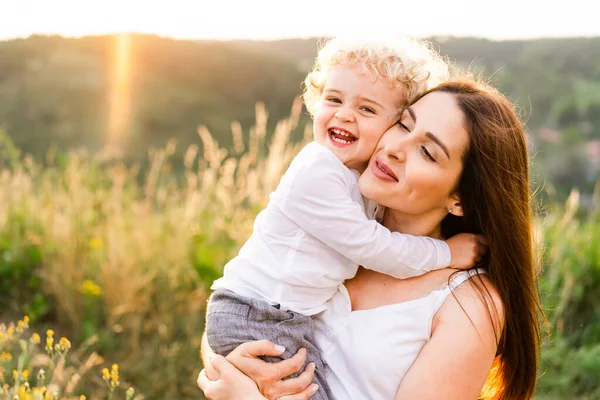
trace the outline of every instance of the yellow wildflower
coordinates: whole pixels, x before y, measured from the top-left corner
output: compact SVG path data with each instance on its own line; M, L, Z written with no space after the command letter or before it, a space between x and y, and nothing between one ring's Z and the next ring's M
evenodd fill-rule
M97 296L101 296L103 292L101 287L96 283L91 280L85 280L81 285L79 289L82 294L86 295Z
M112 370L118 372L119 368L118 364L113 364L112 366Z
M61 336L60 343L66 351L67 350L71 348L71 344L69 340L66 338Z
M45 349L47 352L47 353L51 355L53 351L53 347L54 340L52 336L54 333L53 331L49 330L46 334L51 333L46 339L46 345Z
M80 400L86 400L87 399L85 395L81 395L80 398Z
M54 335L54 331L50 329L46 331L46 335L49 337L53 337Z
M89 243L89 247L92 249L100 249L104 247L104 243L102 239L97 237L94 237L90 239Z
M35 333L31 336L30 341L33 344L39 344L41 341L40 335L36 333Z
M30 318L26 315L25 314L24 319L25 323L29 323L30 322Z
M30 382L25 381L24 383L19 386L19 389L14 398L16 399L20 399L27 400L32 399L31 391L31 387L29 383Z

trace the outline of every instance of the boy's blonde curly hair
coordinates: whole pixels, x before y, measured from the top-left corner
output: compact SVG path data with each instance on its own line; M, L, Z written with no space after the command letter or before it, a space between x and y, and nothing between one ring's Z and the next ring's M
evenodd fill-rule
M403 86L405 90L405 103L401 107L406 106L414 102L425 90L448 78L448 66L438 53L432 49L429 43L405 37L399 38L373 39L350 37L337 37L327 40L319 50L313 70L309 72L304 82L303 100L310 114L313 115L317 109L329 70L337 65L356 65L362 67L375 78L384 79L393 87Z

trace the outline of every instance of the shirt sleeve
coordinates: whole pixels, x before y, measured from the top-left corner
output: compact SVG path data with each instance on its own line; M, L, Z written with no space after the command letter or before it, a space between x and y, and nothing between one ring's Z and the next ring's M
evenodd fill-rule
M420 275L430 270L447 267L450 263L450 253L448 245L443 241L427 237L413 236L391 231L374 220L367 218L362 204L352 199L352 187L357 181L351 182L344 165L333 153L324 148L303 164L284 183L282 179L283 192L277 202L282 213L308 233L355 263L367 268L399 278L406 278Z

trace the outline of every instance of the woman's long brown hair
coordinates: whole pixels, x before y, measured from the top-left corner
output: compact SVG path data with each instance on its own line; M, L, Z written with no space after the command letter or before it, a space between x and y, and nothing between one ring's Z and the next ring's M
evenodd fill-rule
M471 80L457 80L443 83L427 92L442 92L452 94L463 114L464 124L470 139L470 144L463 157L463 171L456 188L461 200L464 217L448 216L442 222L442 233L446 238L460 232L471 232L484 234L489 239L489 251L484 263L489 279L499 294L504 308L504 328L498 340L498 353L481 395L482 399L515 400L532 399L537 378L540 342L540 329L539 318L541 311L536 281L531 212L529 174L529 158L525 131L511 102L495 90ZM489 299L489 294L482 285L476 285L482 297ZM493 311L493 302L486 301L491 318Z

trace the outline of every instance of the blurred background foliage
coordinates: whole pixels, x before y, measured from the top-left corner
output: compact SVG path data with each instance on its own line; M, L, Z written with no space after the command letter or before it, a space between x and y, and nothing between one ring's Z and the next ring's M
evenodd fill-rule
M133 385L149 399L196 399L202 397L194 382L201 367L198 357L208 287L251 232L253 220L299 147L311 137L310 120L298 99L301 84L316 55L317 39L271 41L180 41L151 36L130 36L129 113L117 153L105 146L113 98L116 37L105 36L68 39L56 36L35 36L0 43L0 321L15 320L25 314L40 328L51 326L74 342L122 365L121 379ZM600 210L600 38L497 41L435 37L431 39L448 58L483 75L518 104L531 138L534 190L541 207L535 221L541 261L541 292L551 331L543 347L538 399L600 399Z
M231 145L230 124L237 120L246 131L253 124L255 102L264 102L270 116L268 129L287 114L294 99L301 93L301 84L315 57L318 39L295 39L274 41L184 41L144 35L131 35L128 60L129 67L130 118L121 145L126 159L146 162L148 148L164 146L171 139L177 139L178 149L174 157L181 157L188 145L198 142L196 131L199 124L205 125L225 148ZM458 65L480 73L519 104L533 141L534 169L538 186L551 184L562 201L575 186L590 193L600 172L600 38L548 39L521 41L492 41L484 39L430 37L440 52ZM25 39L0 42L0 121L18 148L41 159L53 145L61 151L82 146L92 151L100 151L104 147L111 105L114 74L116 36L104 36L69 39L56 36L32 36Z

